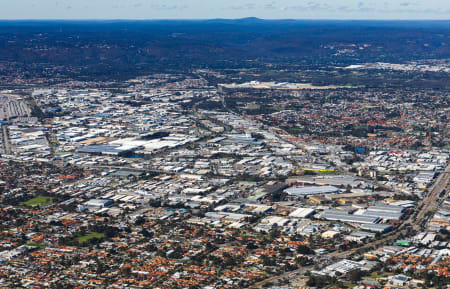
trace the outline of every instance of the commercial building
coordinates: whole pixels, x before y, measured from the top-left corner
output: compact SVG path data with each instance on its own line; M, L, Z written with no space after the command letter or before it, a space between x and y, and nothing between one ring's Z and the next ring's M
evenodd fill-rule
M126 155L132 151L131 149L121 149L120 146L106 145L91 145L89 146L81 147L77 149L77 152L82 153L87 153L97 155L111 155L122 156Z
M315 210L310 208L299 208L289 214L290 217L301 218L307 218L315 214Z
M378 217L384 220L394 220L399 221L403 214L402 213L388 212L374 211L366 210L360 215L365 216Z
M92 199L84 203L84 206L89 207L94 207L103 208L111 206L113 203L113 201L108 199Z
M333 186L309 186L307 187L292 187L285 190L284 191L289 196L287 197L292 199L299 198L304 198L310 195L318 195L323 194L340 193L341 191L342 190L338 188Z
M400 206L386 205L375 205L377 206L372 206L368 207L368 211L386 212L397 213L403 213L405 210L405 208Z
M362 224L360 228L366 230L375 232L384 233L389 231L393 229L394 228L390 225L382 224L378 224L372 223L374 224L366 223L364 224Z
M354 223L369 224L375 224L377 223L382 219L378 217L353 215L342 213L330 212L324 211L320 216L320 218L326 219L328 220L346 222Z

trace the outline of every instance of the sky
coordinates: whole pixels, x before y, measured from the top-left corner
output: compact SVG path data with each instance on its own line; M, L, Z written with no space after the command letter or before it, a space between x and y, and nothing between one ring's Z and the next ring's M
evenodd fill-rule
M0 19L201 19L224 18L232 19L236 18L253 17L268 19L392 19L405 20L428 19L435 20L439 19L450 20L450 0L312 0L228 0L224 1L214 0L0 0Z

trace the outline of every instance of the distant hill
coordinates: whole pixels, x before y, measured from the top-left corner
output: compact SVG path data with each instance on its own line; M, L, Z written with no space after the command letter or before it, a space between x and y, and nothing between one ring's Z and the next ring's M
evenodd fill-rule
M340 65L378 61L398 63L411 60L438 58L450 58L450 21L321 21L299 20L264 20L252 17L241 19L124 21L0 21L0 62L14 62L17 66L38 71L40 67L55 66L70 67L70 71L80 74L103 74L107 72L114 74L132 73L150 69L181 68L245 64L247 60L253 60L277 62L302 63L313 65Z

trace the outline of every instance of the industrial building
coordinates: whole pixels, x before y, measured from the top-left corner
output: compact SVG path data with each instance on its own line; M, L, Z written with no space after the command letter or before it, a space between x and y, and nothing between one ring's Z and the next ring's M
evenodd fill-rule
M368 207L367 211L389 212L396 213L403 213L405 210L405 208L400 206L386 205L375 205L377 206L372 206Z
M402 213L386 212L377 211L363 210L362 214L359 215L365 216L378 217L386 221L387 220L393 220L397 221L400 220L403 214Z
M92 145L88 146L77 148L77 152L82 153L87 153L97 155L107 155L124 156L132 152L132 150L130 149L123 149L119 147L121 146L107 145Z
M289 214L290 217L301 218L307 218L315 214L315 210L310 208L298 208Z
M92 207L103 208L111 206L113 203L113 201L108 199L92 199L84 203L84 206L88 207Z
M377 223L382 219L378 217L366 216L354 215L343 213L329 212L325 211L320 215L320 219L321 218L334 221L349 222L353 223L370 224L375 224Z
M345 276L355 270L368 271L372 269L376 264L376 262L366 261L360 261L358 262L351 260L344 259L336 263L330 265L326 267L320 271L312 271L313 274L315 274L333 276L341 275Z
M382 224L376 224L364 223L366 224L362 224L360 228L365 230L382 233L387 232L392 230L394 228L390 225Z
M393 220L397 221L401 219L402 216L405 209L404 207L388 205L377 205L375 206L370 206L366 209L360 209L354 213L354 215L376 217L380 218L386 221L389 220Z
M327 194L336 193L340 193L341 189L338 188L333 186L309 186L307 187L292 187L285 190L283 191L288 194L288 198L292 199L301 198L306 198L307 196L314 195Z

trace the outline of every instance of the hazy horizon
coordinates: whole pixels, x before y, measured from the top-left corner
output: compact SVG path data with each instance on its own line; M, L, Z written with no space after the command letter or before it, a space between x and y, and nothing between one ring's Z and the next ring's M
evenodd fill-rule
M12 2L10 1L1 5L0 19L5 20L201 20L221 18L226 19L237 19L249 17L255 17L270 20L274 19L319 20L450 20L450 2L443 0L418 0L414 1L402 0L383 1L367 0L343 0L334 2L315 0L281 0L277 1L267 0L252 1L230 0L226 2L213 0L206 3L200 0L80 0L76 1L66 0L19 0Z

